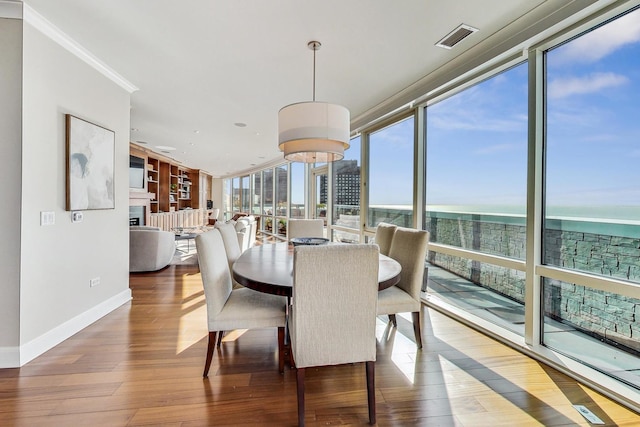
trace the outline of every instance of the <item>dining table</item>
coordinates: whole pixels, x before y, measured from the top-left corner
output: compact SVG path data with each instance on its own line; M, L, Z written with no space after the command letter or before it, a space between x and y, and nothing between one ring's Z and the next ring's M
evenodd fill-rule
M265 244L252 247L243 252L233 265L232 274L235 281L242 285L251 289L265 293L284 296L290 298L293 293L293 259L294 249L293 245L287 242ZM379 254L378 290L383 290L396 284L400 281L401 265L391 257ZM326 243L330 244L343 244L341 243Z

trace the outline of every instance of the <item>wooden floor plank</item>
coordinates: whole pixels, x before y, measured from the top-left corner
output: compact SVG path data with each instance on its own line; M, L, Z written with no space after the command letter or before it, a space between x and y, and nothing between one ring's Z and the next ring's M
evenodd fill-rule
M287 367L283 376L277 370L277 335L275 329L233 331L226 335L221 348L215 351L209 379L202 378L207 339L206 304L197 266L171 266L155 273L133 274L130 280L133 300L21 368L0 370L0 425L23 426L164 426L168 427L221 426L292 426L297 424L295 372ZM568 377L437 312L423 308L423 350L417 350L410 321L398 316L398 329L390 327L383 317L377 321L378 352L376 367L377 426L431 425L460 427L542 425L547 426L590 425L571 405L584 404L609 426L638 425L638 415ZM368 419L364 366L359 364L306 370L306 421L309 426L345 424L366 426Z

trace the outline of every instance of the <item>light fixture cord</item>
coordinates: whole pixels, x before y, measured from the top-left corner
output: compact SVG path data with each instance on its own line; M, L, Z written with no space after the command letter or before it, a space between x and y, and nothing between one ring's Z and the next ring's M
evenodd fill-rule
M315 103L316 84L316 50L318 50L314 48L313 51L313 100Z

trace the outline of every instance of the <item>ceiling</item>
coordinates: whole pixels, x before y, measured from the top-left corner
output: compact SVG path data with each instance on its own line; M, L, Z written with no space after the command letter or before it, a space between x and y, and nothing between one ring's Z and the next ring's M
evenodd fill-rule
M283 157L277 147L277 113L280 108L290 103L312 100L313 53L307 46L308 41L317 40L323 44L316 57L316 100L342 104L350 110L353 124L374 114L395 108L404 101L398 94L437 75L441 71L473 60L560 9L583 8L593 1L552 0L405 0L398 2L383 0L180 0L23 0L33 9L137 88L131 95L131 140L159 152L158 145L177 148L166 155L190 167L204 170L215 176L223 176L253 169ZM480 29L450 50L436 47L436 43L462 23Z

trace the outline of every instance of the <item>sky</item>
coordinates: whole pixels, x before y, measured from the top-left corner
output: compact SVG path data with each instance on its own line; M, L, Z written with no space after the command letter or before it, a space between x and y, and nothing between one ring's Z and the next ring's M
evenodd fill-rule
M549 51L547 55L547 203L572 206L627 205L640 206L640 88L640 9ZM524 63L427 108L427 203L431 205L525 205L526 190L527 120L527 64ZM412 194L413 118L374 133L371 138L370 204L411 204Z

